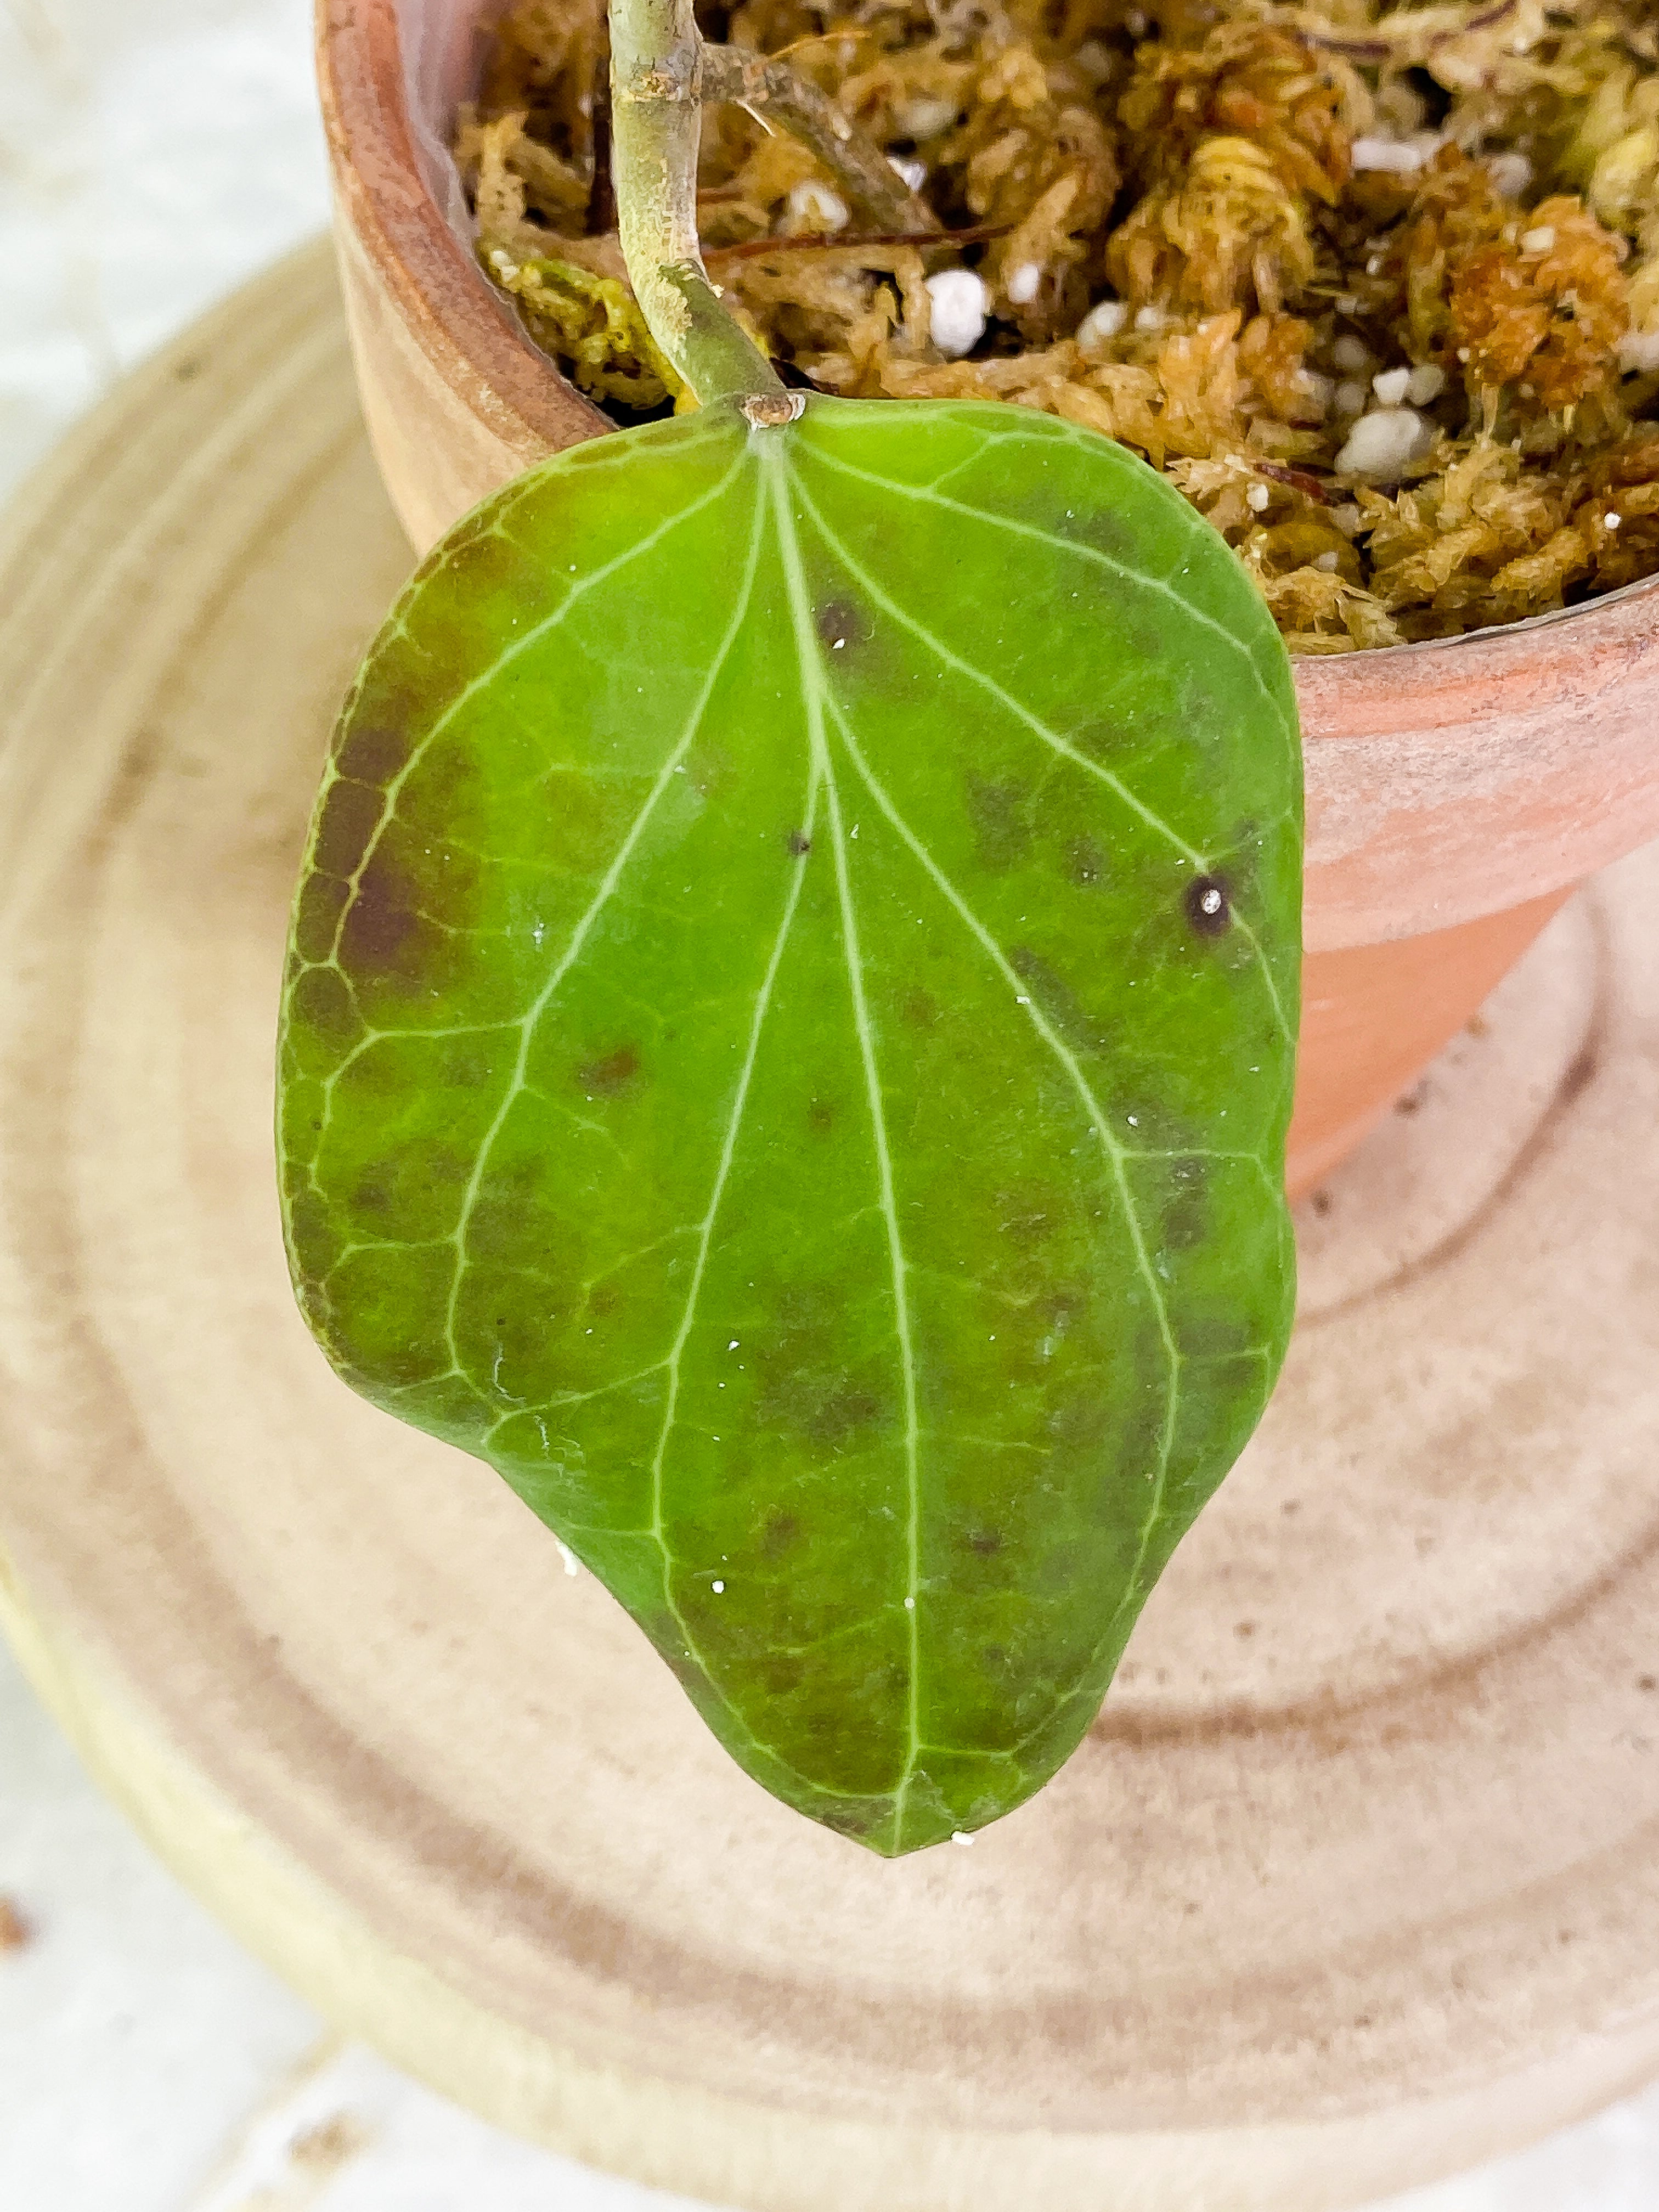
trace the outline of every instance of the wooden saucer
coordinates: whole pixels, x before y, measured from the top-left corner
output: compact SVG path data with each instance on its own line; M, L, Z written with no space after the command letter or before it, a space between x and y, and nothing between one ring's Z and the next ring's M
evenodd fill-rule
M333 1381L291 1308L271 1192L270 1038L289 885L328 726L353 659L410 564L361 436L328 258L314 248L249 289L119 391L31 488L0 550L0 1510L5 1621L26 1665L97 1771L185 1880L322 2008L480 2112L589 2160L711 2201L781 2212L1268 2212L1346 2206L1517 2144L1659 2071L1659 882L1654 854L1625 863L1567 910L1412 1099L1304 1214L1305 1318L1267 1427L1165 1577L1093 1735L1053 1786L975 1844L887 1864L782 1811L728 1764L641 1638L486 1469L392 1425Z

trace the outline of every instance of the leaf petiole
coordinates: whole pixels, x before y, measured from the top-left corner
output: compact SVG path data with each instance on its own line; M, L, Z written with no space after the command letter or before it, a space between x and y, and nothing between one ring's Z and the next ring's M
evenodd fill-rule
M696 180L701 120L700 80L701 44L690 0L611 0L612 166L623 255L641 313L658 345L702 405L722 398L781 394L784 386L759 349L721 306L702 262L696 216Z

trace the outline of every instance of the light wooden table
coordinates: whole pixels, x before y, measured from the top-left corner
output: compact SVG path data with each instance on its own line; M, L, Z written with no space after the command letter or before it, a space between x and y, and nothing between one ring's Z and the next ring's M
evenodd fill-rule
M412 2085L358 2048L340 2045L301 2002L246 1957L162 1872L86 1783L64 1744L0 1659L0 1893L16 1898L32 1940L0 1960L0 2202L15 2212L269 2212L312 2204L335 2212L640 2212L674 2202L515 2143ZM12 0L0 23L0 483L16 475L114 375L233 282L321 221L322 195L302 0L153 0L140 12L103 0ZM1645 2212L1659 2192L1659 2094L1623 2106L1522 2158L1394 2203L1395 2212Z

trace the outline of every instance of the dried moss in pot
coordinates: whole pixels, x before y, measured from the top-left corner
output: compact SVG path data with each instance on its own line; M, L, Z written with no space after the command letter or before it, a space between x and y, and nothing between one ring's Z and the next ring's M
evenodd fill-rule
M786 378L842 395L1012 400L1107 433L1160 466L1238 551L1294 652L1328 653L1455 634L1553 610L1659 570L1659 53L1646 8L1603 0L1439 6L1064 5L858 6L841 15L788 0L705 13L706 35L784 64L892 166L917 219L873 223L835 151L727 102L706 112L698 219L713 272ZM606 184L600 11L592 0L523 0L500 27L477 102L456 134L486 265L552 355L624 422L670 403L677 389L628 295Z

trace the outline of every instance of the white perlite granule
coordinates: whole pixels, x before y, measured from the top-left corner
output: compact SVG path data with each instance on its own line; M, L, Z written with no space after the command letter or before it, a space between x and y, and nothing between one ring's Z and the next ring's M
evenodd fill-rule
M1404 175L1412 174L1423 167L1438 149L1440 142L1433 134L1423 133L1402 141L1377 137L1361 137L1352 141L1352 163L1354 172L1384 172Z
M926 279L932 306L932 337L936 347L946 358L957 359L968 354L984 334L988 308L988 294L982 280L972 270L951 270L939 272Z
M791 217L811 229L832 233L846 227L850 216L847 204L831 186L811 179L791 188L787 203Z
M1421 407L1430 404L1445 391L1447 381L1445 373L1437 363L1419 364L1411 370L1407 389L1407 396L1414 406Z
M959 111L957 101L943 98L921 96L910 100L898 113L899 134L921 141L938 137L951 128L957 122Z
M1407 466L1428 450L1433 438L1430 428L1412 408L1394 406L1378 409L1361 416L1354 424L1335 461L1338 474L1363 477L1379 483L1396 482Z
M1091 347L1105 343L1119 336L1128 321L1129 310L1126 302L1115 299L1102 301L1093 307L1079 324L1076 335L1079 344L1087 353Z

